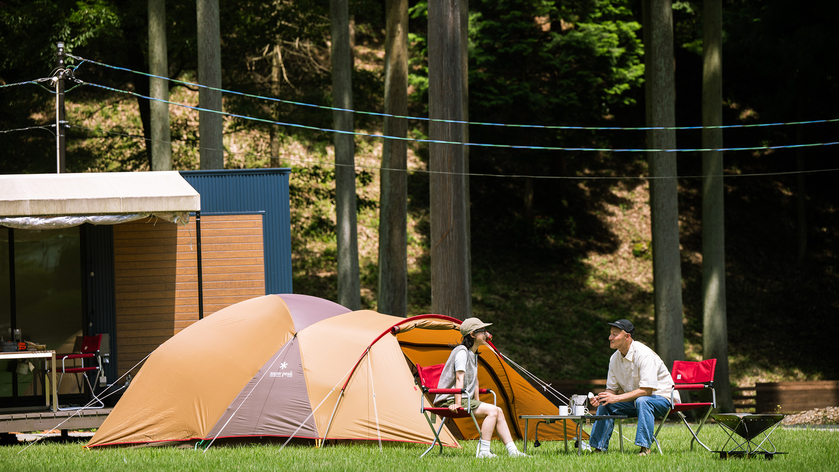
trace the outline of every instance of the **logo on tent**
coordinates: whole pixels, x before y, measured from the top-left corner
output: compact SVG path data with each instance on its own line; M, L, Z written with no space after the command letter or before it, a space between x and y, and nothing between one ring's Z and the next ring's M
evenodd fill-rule
M293 372L288 371L290 372L270 372L270 378L278 378L293 377ZM287 368L288 364L284 362L279 365L280 369L284 370Z

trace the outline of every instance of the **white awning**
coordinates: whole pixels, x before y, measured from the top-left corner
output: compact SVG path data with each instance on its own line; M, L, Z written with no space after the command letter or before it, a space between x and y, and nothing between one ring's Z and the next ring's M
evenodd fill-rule
M200 211L200 194L176 171L160 172L34 174L0 175L0 225L15 227L15 220L26 221L25 226L31 226L33 221L44 221L44 226L58 227L56 221L77 221L98 224L113 224L126 221L127 214L139 218L151 215L160 216L172 221L175 215L181 224L185 224L190 211Z

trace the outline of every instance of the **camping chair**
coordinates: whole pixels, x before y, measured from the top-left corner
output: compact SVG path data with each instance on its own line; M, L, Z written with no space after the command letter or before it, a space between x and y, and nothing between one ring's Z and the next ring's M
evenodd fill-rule
M56 361L55 372L60 374L59 380L56 389L59 390L64 374L75 374L79 392L83 392L83 384L81 378L85 379L90 390L90 396L98 404L97 408L104 408L104 403L95 395L93 386L88 375L90 373L95 373L94 378L97 379L99 374L102 370L102 361L100 353L102 334L90 336L80 336L80 344L78 339L73 353L69 354L56 354ZM75 407L70 407L66 408L59 408L59 410L66 410L79 409ZM81 361L81 365L76 364L77 359Z
M697 436L712 411L716 406L715 390L713 384L715 369L717 359L707 359L703 361L675 361L671 374L674 384L673 391L680 390L698 390L711 389L712 402L675 403L671 391L671 407L665 415L655 433L654 438L660 454L661 448L657 438L658 434L671 411L675 411L693 436L691 444L692 451L694 440L710 452L709 447L702 443ZM682 412L708 406L708 411L699 423L697 430L693 430Z
M438 442L440 447L440 454L442 454L442 443L439 436L444 424L443 418L462 418L471 417L480 435L480 427L474 415L473 411L461 408L454 412L444 407L426 407L421 395L420 400L421 406L420 411L425 417L434 435L435 439L429 447L420 457L424 457ZM460 389L453 388L449 389L445 389L435 388L439 384L439 380L444 364L433 365L426 367L416 364L418 375L418 383L423 393L432 396L429 402L433 402L433 396L439 394L454 394L459 393L468 397L471 393L464 388ZM479 389L480 394L492 393L493 397L493 405L496 405L496 397L494 392L489 389ZM441 417L440 426L435 429L434 424L434 415Z

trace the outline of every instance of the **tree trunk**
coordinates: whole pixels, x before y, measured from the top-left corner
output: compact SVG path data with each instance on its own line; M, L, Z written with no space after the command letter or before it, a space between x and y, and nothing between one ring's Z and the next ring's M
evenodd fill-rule
M360 289L357 238L357 213L354 158L354 140L352 134L338 133L334 133L333 138L335 152L338 273L338 303L352 310L360 310ZM350 40L350 32L347 0L330 0L333 103L334 107L347 110L352 110L352 66ZM333 114L334 129L351 133L354 128L352 112L335 110Z
M676 152L651 152L649 156L651 177L650 186L655 310L656 326L656 351L669 368L675 360L684 359L683 311L682 307L677 184ZM675 92L672 6L670 0L644 0L645 32L647 126L675 127ZM648 130L648 147L652 149L676 149L675 130Z
M471 316L471 282L470 278L467 233L467 209L464 179L465 165L462 145L433 143L430 146L431 245L432 309L435 313L444 314L461 319ZM431 0L428 5L429 43L429 113L432 120L463 120L460 9L459 0ZM459 123L430 121L430 139L451 142L463 142L463 125Z
M468 0L460 0L461 54L462 76L462 104L463 122L469 122L468 52L468 22L469 24ZM464 172L465 215L467 263L466 267L467 275L467 280L471 280L471 208L470 177L468 174L470 170L470 150L469 146L463 146ZM468 124L463 126L463 141L468 143L470 139L469 127Z
M383 145L379 234L378 312L403 317L407 315L407 141L386 138ZM386 0L385 111L386 115L407 116L408 58L408 0ZM406 138L408 126L407 119L386 116L384 122L384 135Z
M197 0L198 44L198 77L200 85L221 89L220 27L218 0ZM224 169L223 140L223 124L222 115L218 113L199 111L200 169ZM202 87L199 92L199 108L210 110L222 111L222 96L220 90L212 90Z
M279 98L282 77L281 70L281 48L280 44L276 44L271 58L272 62L271 83L271 93L274 98ZM269 131L270 149L271 153L269 166L273 168L281 167L280 148L280 130L278 125L271 125ZM271 104L272 110L272 116L275 121L279 121L279 103L275 102Z
M702 157L703 174L702 213L702 256L703 332L703 355L705 359L716 358L715 386L718 405L721 412L734 412L729 376L728 355L724 229L724 199L723 156L721 151L705 151ZM723 145L723 132L721 128L707 128L722 126L722 0L706 0L703 9L703 35L702 147L708 149L720 149Z
M167 171L172 170L171 138L168 102L152 100L150 104L151 114L151 164L151 171ZM168 65L165 0L148 0L149 40L149 69L151 74L162 77L168 77ZM169 97L168 80L153 77L149 79L150 97L158 99L168 101Z

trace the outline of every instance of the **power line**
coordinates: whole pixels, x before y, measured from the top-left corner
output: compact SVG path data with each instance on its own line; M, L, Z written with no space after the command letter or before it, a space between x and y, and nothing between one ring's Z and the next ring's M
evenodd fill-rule
M49 132L54 135L56 134L49 128L53 128L57 125L52 124L50 125L40 125L32 126L21 128L4 130L0 130L0 134L4 134L8 133L24 131L35 129L43 129Z
M839 122L839 119L827 119L802 121L711 126L650 127L620 127L545 125L531 124L511 124L487 122L477 122L457 120L434 119L426 117L417 117L347 109L287 100L224 89L188 82L112 65L68 54L71 58L82 61L76 68L85 62L116 70L128 72L148 77L161 79L184 85L252 98L331 111L343 111L363 115L424 121L472 125L534 129L565 130L632 131L669 130L733 129L740 128L754 128Z
M332 161L310 160L289 157L285 157L284 160L307 164L313 164L336 167L353 167L357 169L365 169L379 171L396 171L410 173L416 173L454 175L474 177L509 178L524 178L554 180L651 180L674 179L702 179L708 176L703 175L693 176L671 176L657 177L640 175L636 176L553 176L514 174L462 173L434 171L424 169L407 169L385 168L374 166L337 164ZM791 175L839 172L839 168L822 169L744 174L733 173L723 174L723 178L746 177L782 176ZM82 129L117 136L149 141L153 140L144 136L103 130L74 125L69 125L70 128ZM279 158L279 156L268 156L251 152L235 152L221 149L229 154L240 155L249 155L261 158ZM171 141L157 141L181 147L197 148L197 146Z
M0 84L0 88L6 88L15 86L19 86L29 84L34 84L38 85L42 82L54 80L51 76L46 78L43 78L31 80L8 84Z
M287 122L283 122L197 107L152 97L129 91L83 81L75 79L78 83L115 92L129 95L149 100L157 101L193 110L219 114L232 117L274 125L285 126L309 130L383 139L425 143L508 149L577 152L606 152L623 153L656 152L668 153L681 152L722 152L745 151L761 151L787 149L817 147L839 145L839 141L835 142L786 145L719 148L687 148L665 149L623 148L567 147L551 146L534 146L482 143L463 143L454 141L401 137L332 129Z

